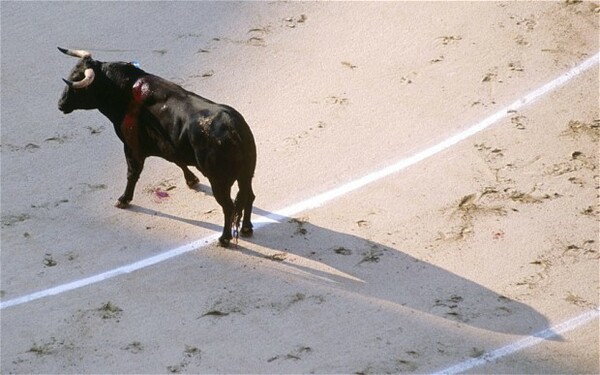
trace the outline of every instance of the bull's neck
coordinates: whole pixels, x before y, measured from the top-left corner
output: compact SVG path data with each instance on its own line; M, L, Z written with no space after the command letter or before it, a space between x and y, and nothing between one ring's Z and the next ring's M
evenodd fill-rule
M97 99L99 103L98 109L118 128L129 110L129 105L132 99L132 87L137 80L144 72L136 68L129 64L113 63L102 63L102 74L95 79L101 78L99 90L97 90L98 95Z
M99 111L106 117L115 125L119 125L126 114L126 106L122 103L116 101L114 102L103 106L99 108Z
M98 109L106 117L116 126L119 126L126 115L128 111L129 104L132 99L131 91L131 87L127 87L123 88L115 88L111 90L111 94L101 98L101 104Z

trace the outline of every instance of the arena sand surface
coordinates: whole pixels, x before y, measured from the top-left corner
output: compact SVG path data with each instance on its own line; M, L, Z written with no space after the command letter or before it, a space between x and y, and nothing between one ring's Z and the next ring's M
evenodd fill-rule
M91 50L97 60L139 61L142 67L213 100L234 106L248 119L257 140L259 159L255 179L255 220L406 158L463 130L569 70L598 52L598 2L337 2L333 3L91 2L1 2L1 161L1 297L3 302L119 267L214 234L221 227L221 213L204 178L200 189L188 190L178 168L158 158L148 159L131 208L123 211L112 206L124 187L126 170L122 147L108 120L95 110L63 115L56 108L65 77L76 61L57 52L56 46ZM325 204L261 228L229 250L210 244L160 264L78 289L1 309L1 373L428 373L477 357L598 307L598 145L600 134L597 64L558 88L497 122L492 127L424 161ZM598 373L598 319L472 371L494 373Z

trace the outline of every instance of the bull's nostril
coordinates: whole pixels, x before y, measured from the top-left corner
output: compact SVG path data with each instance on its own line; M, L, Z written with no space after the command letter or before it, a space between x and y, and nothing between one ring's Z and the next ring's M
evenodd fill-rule
M66 109L64 105L65 104L60 102L59 101L58 106L59 111L64 112L62 113L67 114L71 112L71 110Z

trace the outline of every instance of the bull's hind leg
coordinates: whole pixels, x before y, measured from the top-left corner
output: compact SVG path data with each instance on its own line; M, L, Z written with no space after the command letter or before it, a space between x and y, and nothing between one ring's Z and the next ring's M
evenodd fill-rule
M231 198L231 188L234 182L217 179L210 179L211 187L215 198L223 210L224 216L224 223L222 235L219 239L220 244L224 247L228 247L232 237L231 224L232 226L234 211L234 204Z
M189 188L193 188L197 186L199 184L199 180L195 175L186 165L182 164L178 164L178 165L182 170L184 174L184 177Z
M243 214L241 233L241 235L247 237L252 235L253 231L253 226L251 222L252 207L255 197L252 189L251 178L247 178L238 180L239 190L235 202L235 215L236 225L238 227Z

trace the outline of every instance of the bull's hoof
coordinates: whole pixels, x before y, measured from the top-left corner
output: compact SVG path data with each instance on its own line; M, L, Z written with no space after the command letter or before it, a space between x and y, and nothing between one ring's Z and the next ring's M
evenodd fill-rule
M115 207L122 209L126 209L127 208L130 206L130 202L128 201L123 201L119 200L115 203Z
M186 182L187 186L191 189L194 189L200 182L198 178L196 177L193 179L186 180Z
M220 246L225 247L223 248L228 248L230 244L231 240L231 238L227 238L222 236L218 239Z
M242 237L251 237L253 234L253 228L251 227L242 227L240 233Z

